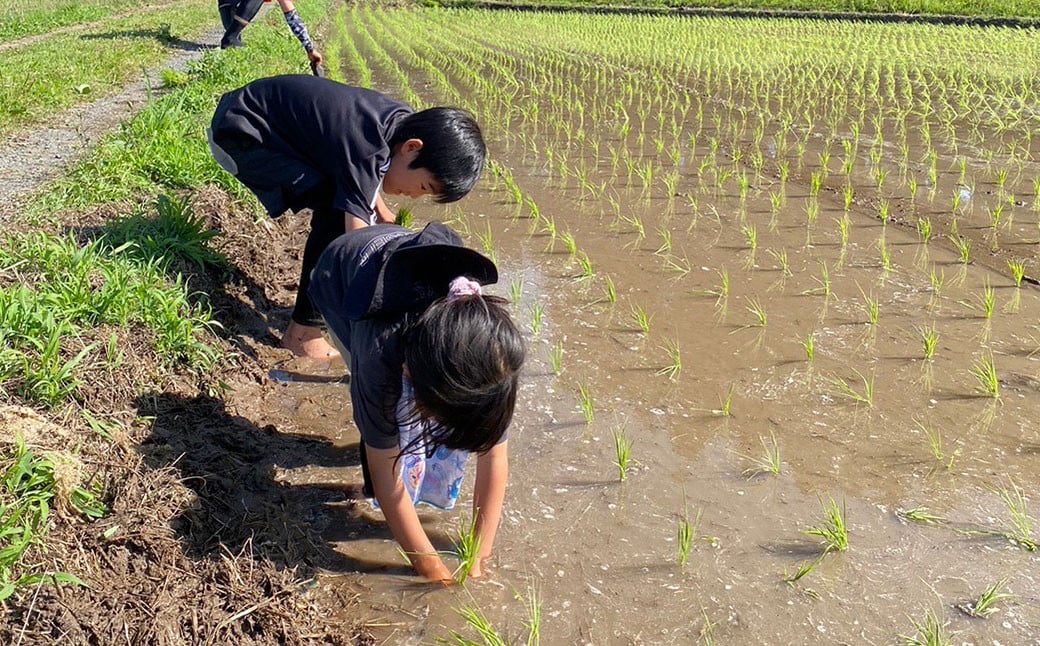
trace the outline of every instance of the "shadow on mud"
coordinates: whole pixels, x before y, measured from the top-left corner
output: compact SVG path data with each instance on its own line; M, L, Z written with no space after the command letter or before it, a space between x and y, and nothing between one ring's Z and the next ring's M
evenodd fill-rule
M345 556L335 551L328 541L349 537L391 538L385 524L367 521L355 512L361 486L352 484L295 486L276 481L277 470L311 465L337 467L358 465L357 445L338 447L326 440L277 432L273 426L259 427L227 410L222 400L204 396L190 398L172 394L142 395L136 402L140 415L152 418L151 434L138 446L145 463L153 469L175 468L184 484L198 496L193 504L170 522L188 557L210 558L223 553L238 553L249 544L257 556L268 559L279 567L295 568L299 577L307 578L322 569L340 572L387 570L389 564L367 562Z

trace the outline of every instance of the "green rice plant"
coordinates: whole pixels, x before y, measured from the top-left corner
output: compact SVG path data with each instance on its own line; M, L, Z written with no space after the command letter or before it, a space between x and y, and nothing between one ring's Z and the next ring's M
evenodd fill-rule
M728 298L730 291L730 278L727 270L724 268L718 271L718 273L720 280L719 286L715 289L704 292L705 295L717 297L715 305L717 306L725 302Z
M915 634L911 636L901 636L902 642L905 646L948 646L952 643L946 632L946 628L944 623L940 623L939 619L933 614L931 610L927 610L924 621L920 622L911 619L915 629Z
M943 288L945 284L945 271L941 268L937 268L933 265L930 271L930 283L932 291L929 301L929 307L932 309L937 309L941 302Z
M661 375L667 375L670 380L675 380L682 371L682 367L681 354L678 340L668 340L665 349L668 354L671 361L670 365L664 367L658 370L656 374Z
M589 385L585 382L579 383L579 406L583 414L586 424L589 425L594 421L595 413L594 403Z
M542 327L544 312L544 304L537 302L531 307L531 326L532 332L536 337L540 334Z
M923 359L926 361L933 361L940 335L936 329L934 321L930 327L926 327L922 326L918 328L918 334L923 347Z
M653 315L648 314L645 308L638 306L632 306L632 320L634 322L644 335L649 333L650 325L652 321Z
M781 272L782 277L788 277L793 276L790 266L788 254L785 248L778 251L769 248L768 252L778 264Z
M465 606L456 609L457 614L464 619L468 627L475 631L482 640L478 642L467 638L453 630L449 639L438 639L438 642L455 646L510 646L508 641L499 634L485 614L476 605L471 606Z
M579 252L575 257L582 272L575 278L580 281L584 281L591 280L595 275L595 270L592 262L588 255L583 252Z
M690 518L689 511L685 492L684 490L683 500L684 504L682 513L677 517L677 553L679 562L681 567L685 567L689 559L693 544L697 539L699 532L699 526L701 515L700 510L692 521Z
M948 237L954 245L960 256L960 262L964 265L971 263L971 241L968 239L958 235L952 234Z
M916 427L924 433L929 445L932 454L935 460L948 470L952 470L955 460L959 457L960 449L955 450L952 454L947 455L943 446L941 431L933 428L930 424L926 425L919 420L914 420Z
M746 307L747 311L755 315L756 321L757 322L748 327L757 327L766 328L768 320L767 314L758 299L751 298L747 301L750 303Z
M518 304L522 298L524 289L524 280L523 276L516 276L511 279L510 285L511 303Z
M837 394L860 404L865 404L869 407L873 407L875 375L872 373L869 379L857 370L852 369L859 378L863 387L861 392L843 378L836 376L832 378L832 383L837 389Z
M672 248L672 234L670 229L666 227L662 227L658 229L658 231L662 238L662 243L658 249L653 253L657 255L670 252Z
M763 436L759 437L762 448L762 455L750 458L752 466L744 470L743 474L746 478L750 479L763 474L767 474L780 475L782 464L779 446L774 434L770 432L769 441Z
M1000 397L1000 384L992 356L986 356L976 361L970 369L971 374L975 379L982 393L989 397L996 399Z
M562 341L557 341L552 347L550 355L550 360L553 373L555 376L559 376L562 372L562 363L564 351Z
M563 242L567 249L569 254L573 256L578 253L577 244L573 235L568 231L560 234L559 239Z
M615 464L619 472L619 480L623 482L627 479L627 473L631 458L631 451L633 444L633 440L628 437L624 428L613 428L612 433L614 443L616 460Z
M929 217L920 217L917 221L917 230L921 243L927 245L933 236L933 226Z
M1020 288L1025 275L1025 262L1016 258L1009 258L1007 261L1007 265L1012 274L1016 288Z
M689 261L685 256L681 258L673 255L665 256L665 265L668 270L677 273L681 277L688 275L692 271L692 267Z
M807 362L811 364L813 363L815 356L815 349L816 349L814 337L814 332L810 332L800 341L805 352Z
M464 584L477 561L480 552L481 540L476 528L477 524L475 515L471 520L460 518L457 537L452 540L455 553L460 562L453 575L458 584Z
M975 601L970 604L960 604L955 607L972 617L984 618L993 614L998 611L997 604L1002 601L1014 598L1014 595L1003 590L1007 583L1007 579L1005 578L998 581L983 591Z
M613 304L617 302L617 294L615 285L611 277L608 274L605 278L605 295L607 302Z
M798 582L817 568L823 561L825 554L814 560L810 560L802 562L794 573L790 575L785 566L783 581L793 587Z
M991 320L996 307L996 299L995 290L992 286L987 278L985 282L983 294L979 299L983 309L986 320Z
M861 295L863 299L863 310L867 315L869 324L875 326L878 324L880 308L879 299L873 297L872 293L868 295L860 289Z
M526 597L521 598L518 592L515 596L524 602L526 618L523 623L527 631L527 635L526 646L538 646L540 642L541 610L541 596L535 585L530 583Z
M733 395L735 388L735 384L732 384L729 389L726 396L720 400L720 407L717 409L712 409L711 414L724 417L731 417L731 410Z
M802 531L807 535L814 536L822 539L825 547L824 552L839 551L846 551L848 547L848 532L844 502L840 509L832 497L826 502L819 500L823 508L824 518L818 525L813 525Z
M928 508L924 507L919 507L906 510L900 510L896 512L897 516L905 521L928 525L939 525L947 523L947 519L932 514Z
M1013 481L1009 480L1009 487L1002 486L997 492L1004 503L1008 513L1008 524L1002 535L1014 543L1030 551L1037 551L1039 543L1032 537L1034 521L1028 512L1028 504L1023 489Z

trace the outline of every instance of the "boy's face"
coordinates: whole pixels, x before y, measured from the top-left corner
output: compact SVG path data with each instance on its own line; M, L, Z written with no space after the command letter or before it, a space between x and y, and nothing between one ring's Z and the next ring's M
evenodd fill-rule
M400 145L397 151L392 154L389 167L383 178L382 189L386 194L405 195L414 199L426 195L439 195L442 188L431 172L425 168L409 168L410 164L414 161L422 147L423 143L418 139L409 139Z

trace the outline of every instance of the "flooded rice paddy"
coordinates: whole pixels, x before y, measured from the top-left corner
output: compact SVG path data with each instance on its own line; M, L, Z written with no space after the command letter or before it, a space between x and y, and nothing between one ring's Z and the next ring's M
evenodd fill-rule
M506 511L490 577L456 589L430 589L410 575L376 512L328 506L314 513L328 540L358 571L324 578L358 591L374 631L390 644L431 643L456 631L475 639L456 608L479 608L505 639L526 642L525 609L538 600L543 644L880 644L920 638L932 617L957 644L1040 644L1040 562L1033 543L1040 454L1040 294L1036 291L1038 237L1036 113L1038 48L1033 34L1011 30L807 22L347 8L339 15L345 74L420 105L461 104L477 112L491 145L492 170L476 191L455 207L410 204L418 222L445 219L501 264L499 294L512 299L515 319L529 333L530 357L510 438L512 467ZM275 366L268 421L284 432L325 437L346 449L355 444L343 367L288 364ZM359 484L357 465L310 465L278 471L287 485ZM425 513L429 530L446 549L458 523L458 513ZM827 507L838 510L847 529L848 549L823 542ZM1006 594L988 617L968 616L980 595L995 583ZM620 481L615 439L621 433L633 443L625 481ZM692 539L684 566L678 533L685 520Z

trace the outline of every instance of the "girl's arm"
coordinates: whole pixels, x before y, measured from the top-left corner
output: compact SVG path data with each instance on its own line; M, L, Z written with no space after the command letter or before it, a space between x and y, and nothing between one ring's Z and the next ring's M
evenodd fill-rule
M452 574L440 558L421 525L412 502L400 477L400 464L397 460L399 449L375 449L366 444L365 449L375 496L395 538L410 560L417 573L433 582L449 583L453 582Z
M478 456L473 514L476 519L476 532L480 540L479 556L469 575L474 578L483 575L483 562L492 555L494 541L501 518L508 475L508 441L503 441L487 452Z

